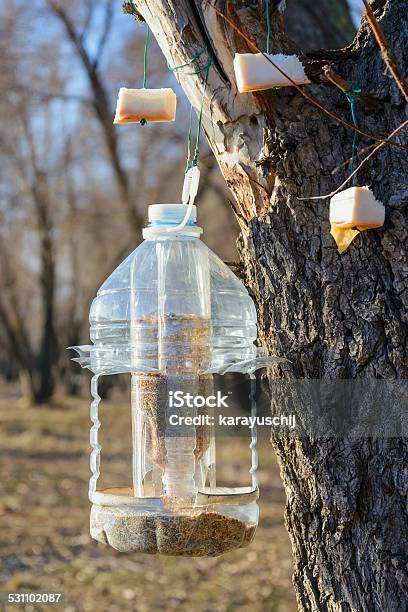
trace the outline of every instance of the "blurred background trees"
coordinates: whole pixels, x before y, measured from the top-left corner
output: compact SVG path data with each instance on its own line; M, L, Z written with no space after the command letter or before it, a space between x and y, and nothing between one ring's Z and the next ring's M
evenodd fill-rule
M177 123L152 126L112 126L117 92L120 86L141 87L143 65L144 26L136 27L132 17L121 12L121 0L73 0L68 3L56 0L0 1L0 162L0 254L3 272L0 279L0 377L20 383L22 393L34 403L46 402L60 385L69 394L79 393L83 378L76 365L70 363L66 346L88 342L88 313L91 300L104 279L140 241L149 203L179 201L184 169L188 113L187 104L174 76L169 72L152 36L149 59L149 87L173 86L180 96ZM206 229L203 240L225 260L236 260L235 243L239 227L228 203L229 196L203 136L201 150L202 181L200 203L200 221ZM333 46L341 46L350 40L354 32L346 2L292 0L288 2L288 21L292 36L306 50L328 44L327 31L334 32ZM337 6L319 27L319 7L323 2ZM333 19L333 28L327 27L327 19Z
M2 92L0 107L1 203L0 253L3 272L0 282L0 375L9 380L20 380L23 392L35 403L45 402L61 383L69 393L77 393L81 380L77 366L69 364L66 346L88 341L87 319L90 302L104 279L139 242L149 203L179 201L185 162L185 140L188 112L181 96L177 123L143 127L137 126L115 127L112 123L119 86L141 86L144 27L136 28L132 17L122 14L118 1L60 3L49 0L29 3L14 0L1 5L0 79ZM216 174L213 159L203 142L203 165L205 180L200 217L209 230L210 246L226 259L234 259L237 230L223 183ZM178 86L152 40L149 65L149 84L153 87L168 83Z

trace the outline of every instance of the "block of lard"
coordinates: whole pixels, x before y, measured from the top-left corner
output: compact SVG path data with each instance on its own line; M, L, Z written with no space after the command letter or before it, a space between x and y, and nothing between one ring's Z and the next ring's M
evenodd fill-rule
M383 204L375 199L374 193L365 185L364 187L352 187L341 192L332 197L330 203L330 211L329 216L331 227L331 232L341 253L347 250L348 247L356 235L361 231L380 227L384 225L385 215L385 208Z
M175 121L177 101L176 95L171 88L159 89L130 89L123 87L119 90L115 117L113 122L117 124L137 123L144 119L148 122L170 122Z
M362 187L352 187L340 192L332 197L330 203L330 223L343 228L350 228L357 227L360 231L372 228L377 228L383 226L385 217L385 208L383 204L377 201L372 191L366 186Z
M293 84L272 64L268 60L262 53L255 54L247 53L242 54L236 53L234 60L234 67L237 84L239 92L243 93L269 89L273 87L292 86ZM268 57L292 79L297 85L306 84L310 82L306 75L302 64L296 55L270 54Z

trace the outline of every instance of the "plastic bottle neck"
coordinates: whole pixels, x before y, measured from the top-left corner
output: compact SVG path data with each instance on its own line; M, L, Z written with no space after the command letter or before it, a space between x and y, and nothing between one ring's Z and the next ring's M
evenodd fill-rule
M143 230L143 236L145 239L168 238L170 239L182 236L199 238L203 231L202 228L198 227L196 223L197 212L195 206L192 207L190 216L186 221L185 219L188 209L188 205L178 204L158 204L149 206L148 214L149 216L149 226ZM182 224L185 220L185 225Z

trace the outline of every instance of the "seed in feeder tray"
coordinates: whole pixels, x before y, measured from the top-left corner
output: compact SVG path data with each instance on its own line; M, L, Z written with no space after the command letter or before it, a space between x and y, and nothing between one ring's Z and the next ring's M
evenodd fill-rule
M102 543L108 544L120 552L139 552L172 556L217 556L230 550L247 546L253 539L257 526L252 523L246 523L236 518L214 511L204 511L198 508L182 509L173 514L169 513L141 512L128 506L118 507L106 507L94 505L91 512L91 536Z
M330 224L346 229L357 227L360 231L383 226L385 218L385 207L381 202L377 201L372 191L366 186L362 187L352 187L337 194L332 197L330 203Z
M148 122L175 122L177 101L176 95L171 88L159 89L130 89L122 87L119 91L114 124L138 123L143 119Z
M262 53L254 54L248 53L242 54L236 53L234 60L234 67L237 84L239 92L244 93L269 89L273 87L293 86L293 83L272 64ZM271 55L267 56L285 73L298 85L305 84L310 82L306 75L302 64L296 55L287 56L283 54Z

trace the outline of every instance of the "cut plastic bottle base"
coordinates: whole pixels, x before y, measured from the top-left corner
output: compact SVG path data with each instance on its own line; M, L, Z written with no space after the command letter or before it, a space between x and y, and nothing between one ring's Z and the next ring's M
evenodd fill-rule
M230 550L247 546L253 539L256 529L256 524L248 524L238 519L218 511L204 511L198 508L189 508L174 514L169 513L141 512L130 507L114 508L93 505L91 512L91 536L103 544L108 544L120 552L134 552L175 556L218 556Z

